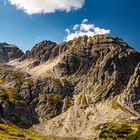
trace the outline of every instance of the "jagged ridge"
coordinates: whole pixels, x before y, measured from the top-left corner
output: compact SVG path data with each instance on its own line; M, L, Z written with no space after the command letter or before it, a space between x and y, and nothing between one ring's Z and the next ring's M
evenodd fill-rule
M140 54L133 49L126 43L120 39L115 37L111 37L107 35L98 35L93 37L87 37L87 36L76 38L71 41L58 44L48 41L44 41L34 46L32 50L27 52L16 61L16 66L9 62L7 64L1 66L1 89L2 97L1 106L2 110L1 113L1 120L9 121L14 123L17 121L16 125L24 128L25 125L29 127L38 123L35 127L38 132L46 135L81 136L99 136L99 131L95 132L95 128L100 124L112 121L116 122L124 120L130 122L132 117L139 115L140 110L139 97L139 92L140 88L139 83L139 70ZM32 116L28 116L27 120L18 122L14 116L10 118L7 112L11 112L10 106L13 105L14 110L12 110L13 116L17 115L17 108L23 104L19 101L15 103L15 98L10 99L7 89L7 85L11 88L14 94L20 101L24 101L25 106L25 110L27 105L29 113L31 111ZM39 75L35 76L31 73L28 74L28 71L37 68L44 68L44 72ZM25 73L24 68L17 66L25 63L23 62L28 62L26 66L27 70ZM26 118L26 113L19 109L23 113L19 113L22 118ZM72 123L76 120L80 121L85 123L80 127L80 123ZM50 68L48 64L53 63ZM61 123L61 127L56 126ZM7 98L4 98L6 93ZM86 128L85 132L82 131ZM57 60L57 62L53 62Z

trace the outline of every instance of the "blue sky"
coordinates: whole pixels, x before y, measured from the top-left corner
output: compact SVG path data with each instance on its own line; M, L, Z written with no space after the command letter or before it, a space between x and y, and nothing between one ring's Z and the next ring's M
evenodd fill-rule
M140 51L140 7L139 9L140 4L140 0L85 0L85 4L75 10L70 9L69 11L68 9L61 11L57 11L40 13L30 14L22 10L17 10L17 8L13 5L8 2L4 6L4 0L0 0L0 42L5 42L17 45L20 48L25 51L32 48L33 45L43 40L50 40L58 42L62 42L67 35L65 31L66 28L71 29L76 24L80 24L83 19L88 19L90 23L94 24L98 27L112 30L111 31L111 35L120 37L125 41L129 43L129 45L139 51ZM67 0L62 0L65 1Z

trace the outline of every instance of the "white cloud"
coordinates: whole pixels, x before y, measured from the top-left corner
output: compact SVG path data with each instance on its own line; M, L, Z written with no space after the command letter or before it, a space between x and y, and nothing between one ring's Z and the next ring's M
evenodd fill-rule
M80 25L80 30L83 31L95 30L93 29L95 28L93 24L89 24L83 23Z
M81 22L85 23L88 22L88 19L85 19Z
M64 30L66 31L64 32L68 32L66 33L70 34L70 30L68 28Z
M79 27L79 25L77 24L73 26L73 30L77 30Z
M72 32L68 29L64 30L68 33L66 38L64 39L67 41L72 40L77 37L86 35L89 36L93 36L99 34L109 34L110 32L110 30L109 29L105 29L103 28L97 27L93 24L88 24L88 19L84 19L81 24L77 24L73 26Z
M76 10L83 7L83 6L85 2L85 0L7 0L13 5L14 5L19 9L25 10L23 11L25 12L31 15L31 14L44 13L53 13L57 11L64 11L68 12L74 9L75 10Z

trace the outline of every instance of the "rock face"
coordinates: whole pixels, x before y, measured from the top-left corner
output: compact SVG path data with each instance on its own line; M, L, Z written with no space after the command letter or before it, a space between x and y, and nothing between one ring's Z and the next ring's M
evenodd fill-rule
M108 36L97 36L93 38L82 37L84 38L79 38L76 40L74 40L72 45L71 50L67 50L69 51L66 55L65 54L63 59L55 68L59 76L61 77L68 78L78 84L75 88L75 89L77 93L82 92L84 92L89 93L91 89L91 93L94 94L94 98L95 102L100 100L100 101L117 95L120 94L127 85L130 78L134 72L134 70L138 63L139 63L140 57L139 53L135 52L135 50L131 49L128 45L121 40L117 38L113 38ZM82 86L85 85L87 86Z
M8 62L9 60L16 59L22 56L24 53L17 47L16 46L5 43L0 43L0 62Z
M11 65L14 63L2 64L0 67L0 98L1 118L1 122L9 121L23 128L28 128L32 126L36 129L36 131L44 135L87 137L91 136L94 137L98 137L100 130L95 129L101 124L111 122L119 122L126 121L131 122L131 117L135 117L140 115L140 54L133 49L129 47L129 45L118 38L105 35L95 35L97 36L89 37L85 36L77 38L71 41L58 44L48 41L44 41L35 45L31 51L27 51L23 56L23 53L17 56L12 55L11 52L15 51L20 53L20 49L8 49L9 53L3 53L2 58L1 60L4 62L21 57L17 63L21 64L26 61L33 60L27 65L31 69L40 68L40 66L46 65L44 74L35 77L22 69L19 72L19 67L15 65ZM53 62L57 59L61 57L57 63ZM3 58L6 54L6 58ZM8 113L12 111L12 114Z
M140 62L135 69L135 70L131 77L125 90L124 89L124 93L120 96L120 100L125 107L126 105L131 112L131 109L134 113L139 114L140 112L140 102L139 104L140 98Z
M49 60L53 60L54 59L60 54L66 50L64 49L66 49L68 48L63 45L59 46L55 43L50 41L43 41L39 43L34 46L31 51L27 51L21 58L20 61L29 60L33 60L33 63L29 65L31 66L29 67L33 67L38 66L38 65L43 63Z

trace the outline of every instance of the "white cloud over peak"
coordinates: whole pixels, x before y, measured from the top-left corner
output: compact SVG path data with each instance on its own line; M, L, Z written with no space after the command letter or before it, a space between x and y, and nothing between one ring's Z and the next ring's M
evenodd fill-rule
M70 12L72 10L76 10L83 7L83 6L85 2L85 0L8 0L11 4L16 6L18 9L22 9L25 12L31 15L31 14L46 13L53 13L57 11L63 11Z
M89 24L88 21L88 19L84 19L81 24L77 24L73 26L72 33L68 28L65 30L67 33L67 37L64 39L67 41L72 40L77 37L86 35L89 36L93 36L99 34L109 34L110 32L110 30L109 29L105 29L103 28L97 27L93 24Z

